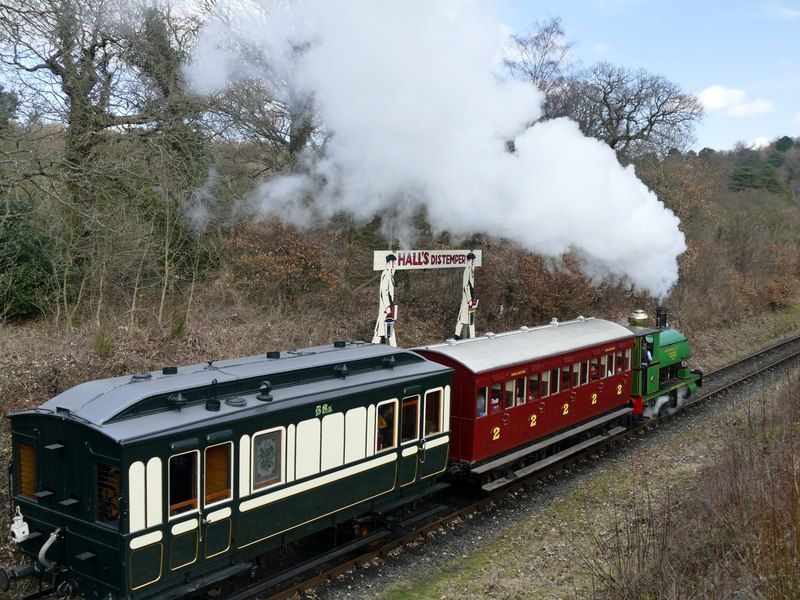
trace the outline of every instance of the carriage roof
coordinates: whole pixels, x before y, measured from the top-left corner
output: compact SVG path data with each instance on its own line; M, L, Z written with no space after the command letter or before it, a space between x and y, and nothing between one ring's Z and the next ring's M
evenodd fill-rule
M460 364L470 371L477 374L502 368L508 366L535 361L633 337L632 331L623 326L604 319L579 317L573 321L560 322L554 321L549 324L532 328L523 327L518 330L496 334L488 333L482 337L459 340L449 340L442 344L420 347L419 350L447 357Z

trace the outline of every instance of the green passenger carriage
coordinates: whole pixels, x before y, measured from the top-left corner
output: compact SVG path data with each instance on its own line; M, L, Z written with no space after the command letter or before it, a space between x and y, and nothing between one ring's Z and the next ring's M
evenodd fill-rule
M331 346L211 363L86 383L64 392L39 408L11 414L13 450L13 502L19 509L14 536L30 563L12 570L10 578L37 577L49 588L103 599L179 597L256 568L257 557L288 542L428 492L447 465L449 435L450 368L426 360L412 352L383 345L338 342Z

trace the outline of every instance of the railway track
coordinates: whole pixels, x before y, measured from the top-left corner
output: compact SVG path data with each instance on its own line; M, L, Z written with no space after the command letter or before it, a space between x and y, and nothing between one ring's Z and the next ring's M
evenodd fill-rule
M800 335L784 340L737 361L732 362L705 375L703 387L693 399L679 407L674 413L643 423L612 436L600 444L595 444L558 462L519 479L482 497L468 501L466 505L451 507L438 504L400 524L401 533L383 530L293 568L267 580L255 583L248 588L229 596L229 600L243 600L257 597L278 600L292 597L304 591L316 588L359 565L364 565L430 533L456 520L490 507L499 500L556 474L568 467L645 431L677 417L701 404L719 397L751 380L800 358Z

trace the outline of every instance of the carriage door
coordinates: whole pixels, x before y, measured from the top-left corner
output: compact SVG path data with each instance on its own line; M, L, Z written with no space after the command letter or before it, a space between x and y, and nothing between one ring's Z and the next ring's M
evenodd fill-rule
M448 422L445 392L442 387L425 392L422 418L422 438L419 445L417 478L421 479L443 471L447 464L449 444L449 436L446 432Z
M169 513L169 529L171 536L169 544L169 568L173 571L188 567L197 562L200 533L200 503L199 499L200 487L200 450L192 450L171 456L169 460L168 475Z
M514 387L515 381L511 379L507 381L504 375L492 377L492 382L489 392L489 422L490 426L489 437L489 449L492 454L505 450L513 445L513 437L512 417L510 409L514 407Z
M231 540L232 518L233 458L233 446L232 441L206 447L204 454L203 501L202 524L203 551L205 559L212 558L225 552L229 549Z
M400 463L398 471L398 485L402 486L410 484L416 479L419 449L418 445L420 429L419 425L420 415L420 394L407 396L402 399L401 409L400 436Z

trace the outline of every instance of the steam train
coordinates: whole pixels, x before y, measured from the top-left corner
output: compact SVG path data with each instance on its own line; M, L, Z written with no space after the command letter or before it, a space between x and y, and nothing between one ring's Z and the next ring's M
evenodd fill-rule
M665 311L658 312L656 327L647 327L644 313L634 313L628 326L596 318L584 318L407 350L360 342L336 342L331 345L196 365L89 382L67 390L39 407L9 415L12 429L12 537L25 557L22 565L0 571L0 590L26 578L39 579L39 589L24 598L52 595L98 599L219 598L268 569L270 553L335 525L353 524L354 536L366 526L455 480L490 491L628 428L634 419L652 418L676 408L702 384L702 374L684 366L691 353L685 337L667 326Z

